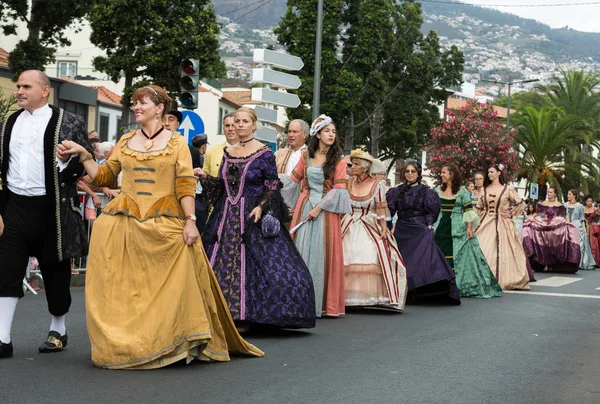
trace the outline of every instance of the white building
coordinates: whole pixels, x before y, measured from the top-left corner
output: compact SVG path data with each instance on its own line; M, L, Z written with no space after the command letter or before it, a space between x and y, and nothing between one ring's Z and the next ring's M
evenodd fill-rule
M92 63L93 59L98 56L104 56L105 52L92 44L90 40L91 28L88 22L84 20L82 24L81 31L76 32L74 28L69 28L65 30L65 35L72 42L70 46L66 47L58 47L55 54L56 62L52 64L47 65L45 72L50 77L75 79L80 84L92 87L96 87L103 86L118 94L122 94L124 87L124 79L122 78L118 83L114 83L106 74L94 70ZM19 22L17 29L17 35L5 36L7 35L0 36L0 47L11 53L19 41L28 37L28 31L25 23Z

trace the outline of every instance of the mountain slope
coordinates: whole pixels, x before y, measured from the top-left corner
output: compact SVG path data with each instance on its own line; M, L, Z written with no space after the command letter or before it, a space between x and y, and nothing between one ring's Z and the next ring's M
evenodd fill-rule
M600 40L600 33L586 33L567 28L555 29L534 20L521 18L516 15L480 7L456 4L422 3L422 8L425 16L438 15L452 18L463 14L473 18L498 27L508 26L513 27L519 27L523 34L545 36L547 40L531 45L531 49L542 52L554 58L564 60L591 57L596 61L600 61L600 48L598 44Z
M496 10L462 4L422 3L424 22L422 32L436 31L441 38L442 45L446 47L455 45L465 53L466 58L465 73L480 74L482 78L497 73L502 80L509 80L533 76L549 76L560 68L600 70L600 33L589 33L577 31L567 28L555 29L531 19L526 19ZM286 0L213 0L217 13L248 29L264 29L276 26L286 9Z

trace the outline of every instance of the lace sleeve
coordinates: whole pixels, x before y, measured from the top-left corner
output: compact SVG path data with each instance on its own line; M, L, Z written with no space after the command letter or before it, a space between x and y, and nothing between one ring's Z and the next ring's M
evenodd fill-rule
M202 193L200 195L200 199L208 206L215 205L223 196L225 192L224 180L219 177L215 177L208 175L205 179L201 180L202 189Z
M289 209L284 201L281 193L282 185L277 172L276 161L274 154L271 151L264 154L262 171L264 180L264 192L260 202L260 205L263 211L263 214L270 213L282 222L287 222L290 220L289 215Z
M324 210L329 212L341 214L347 213L351 213L352 210L350 202L350 198L348 193L346 189L331 189L319 203L318 206Z
M292 210L295 206L299 198L300 194L300 183L295 182L289 175L281 174L280 173L279 178L282 184L282 187L280 191L283 198L285 202Z

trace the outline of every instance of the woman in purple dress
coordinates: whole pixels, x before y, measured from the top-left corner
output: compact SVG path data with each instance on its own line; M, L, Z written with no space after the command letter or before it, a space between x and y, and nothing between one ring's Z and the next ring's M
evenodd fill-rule
M579 234L577 228L568 221L567 210L557 199L558 193L558 188L550 185L547 195L548 199L539 204L533 220L525 222L522 230L524 250L530 265L536 271L545 271L569 273L576 273L579 266L581 253L579 241Z
M240 107L235 116L235 128L240 141L237 145L226 147L218 178L209 176L200 169L195 169L207 191L208 197L214 208L202 238L213 269L234 320L243 328L251 324L261 324L287 328L311 328L315 326L315 301L314 290L310 273L285 227L279 224L288 221L288 209L279 193L280 187L274 156L271 150L253 137L257 119L254 110Z
M394 236L406 266L408 285L409 297L430 299L460 305L459 291L456 284L454 272L435 241L434 224L438 217L441 207L438 195L426 186L421 184L421 167L415 160L408 160L404 166L401 174L405 181L399 187L391 188L386 195L387 202L392 218L396 212L398 217L395 227Z

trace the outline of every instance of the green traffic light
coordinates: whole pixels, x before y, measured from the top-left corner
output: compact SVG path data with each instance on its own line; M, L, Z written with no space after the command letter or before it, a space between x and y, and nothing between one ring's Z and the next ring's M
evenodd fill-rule
M180 96L180 100L182 104L183 107L195 107L196 105L195 100L193 95L189 93L182 93Z

